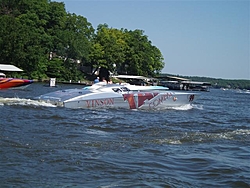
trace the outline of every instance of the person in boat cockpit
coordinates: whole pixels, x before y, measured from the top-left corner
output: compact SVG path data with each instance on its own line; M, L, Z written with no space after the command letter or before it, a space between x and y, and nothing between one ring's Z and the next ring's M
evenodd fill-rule
M94 80L94 84L99 82L99 77L98 77Z
M106 79L105 78L104 76L102 80L102 81L108 83Z

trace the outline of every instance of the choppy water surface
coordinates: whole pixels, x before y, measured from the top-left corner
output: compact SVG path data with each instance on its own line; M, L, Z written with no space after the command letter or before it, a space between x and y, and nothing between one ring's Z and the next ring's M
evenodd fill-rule
M141 111L114 109L88 110L79 109L75 110L57 107L32 100L38 95L63 88L81 87L76 85L62 85L57 88L45 87L41 84L35 83L25 90L10 90L0 91L0 109L1 113L0 130L0 187L100 187L104 188L115 187L235 187L250 187L250 112L249 108L250 94L233 91L212 90L208 92L202 92L199 98L193 105L175 109L169 109L162 111Z

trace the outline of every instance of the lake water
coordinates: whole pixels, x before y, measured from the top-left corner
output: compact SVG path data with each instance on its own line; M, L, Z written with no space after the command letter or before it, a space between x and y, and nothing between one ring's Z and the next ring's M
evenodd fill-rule
M0 126L0 187L98 187L102 188L125 187L162 187L166 188L221 187L250 188L250 94L233 91L212 90L209 92L202 92L196 102L190 106L159 111L105 109L97 110L70 109L55 107L32 100L38 95L64 88L79 88L79 85L61 85L51 88L38 83L34 83L24 90L0 90L0 109L1 113Z

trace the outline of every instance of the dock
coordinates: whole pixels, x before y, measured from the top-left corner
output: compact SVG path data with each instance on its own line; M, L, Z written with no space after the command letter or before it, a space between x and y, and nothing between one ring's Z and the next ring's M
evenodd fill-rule
M179 77L175 76L158 76L159 81L158 85L167 87L172 90L177 90L194 91L210 91L210 89L211 83L207 82L201 82L193 81L189 79Z

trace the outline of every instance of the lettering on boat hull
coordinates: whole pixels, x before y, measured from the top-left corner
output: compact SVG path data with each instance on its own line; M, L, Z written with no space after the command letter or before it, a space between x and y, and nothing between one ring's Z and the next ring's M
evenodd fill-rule
M108 106L113 106L114 104L114 98L108 98L106 99L100 99L90 100L86 100L86 106L89 108L101 107Z

